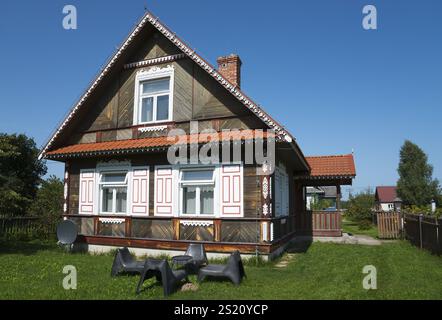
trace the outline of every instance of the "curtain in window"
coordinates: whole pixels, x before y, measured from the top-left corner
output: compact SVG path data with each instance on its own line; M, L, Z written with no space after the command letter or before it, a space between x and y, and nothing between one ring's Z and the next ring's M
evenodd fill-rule
M214 196L214 192L213 187L202 187L200 193L200 206L201 214L213 214L214 202L213 204Z

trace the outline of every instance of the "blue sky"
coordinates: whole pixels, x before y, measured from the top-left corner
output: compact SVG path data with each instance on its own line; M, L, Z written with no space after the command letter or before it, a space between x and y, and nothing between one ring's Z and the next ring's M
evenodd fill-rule
M34 137L40 147L143 13L145 5L205 58L215 64L217 56L236 52L242 57L242 89L294 134L306 155L334 154L355 152L358 175L352 189L357 192L368 186L396 184L399 149L406 138L412 140L424 149L435 168L434 176L442 180L442 155L441 148L442 128L442 18L442 2L437 0L367 1L354 0L238 1L224 0L220 2L203 0L169 1L104 1L4 1L0 13L0 71L0 132L22 132ZM362 7L367 4L375 4L378 12L378 29L370 32L362 28ZM62 29L62 7L68 4L76 5L78 12L78 30ZM63 165L48 161L49 173L62 176Z

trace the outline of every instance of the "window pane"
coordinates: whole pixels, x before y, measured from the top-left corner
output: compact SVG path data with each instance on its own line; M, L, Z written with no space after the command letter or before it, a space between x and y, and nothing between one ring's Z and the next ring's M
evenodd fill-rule
M116 212L121 213L126 213L127 201L127 188L116 188Z
M143 83L143 94L153 94L161 92L168 91L169 89L169 78L163 78L165 79L152 80L144 82Z
M194 180L201 181L212 181L213 179L213 170L200 170L196 171L183 171L182 178L183 181L196 181Z
M153 98L151 97L147 98L143 98L142 100L141 113L141 122L149 122L153 120Z
M101 182L110 183L125 183L126 173L104 173L106 174L102 174Z
M111 188L103 188L102 193L102 212L112 212L113 193L113 189Z
M186 214L196 214L196 188L194 187L183 187L183 213Z
M213 202L214 196L214 190L213 186L202 186L200 189L200 208L201 214L212 214L214 213L213 206L214 200Z
M169 117L169 95L166 95L162 96L158 96L157 99L157 111L156 120L167 120Z

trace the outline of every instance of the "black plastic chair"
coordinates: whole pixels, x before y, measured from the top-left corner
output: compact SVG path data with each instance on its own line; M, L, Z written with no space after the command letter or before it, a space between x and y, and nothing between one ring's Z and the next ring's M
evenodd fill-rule
M204 248L203 244L189 244L184 256L178 256L172 257L172 267L176 266L181 264L180 259L182 257L191 257L192 259L185 263L186 267L187 267L189 272L197 272L200 267L208 264L208 260L206 252Z
M190 244L187 249L185 255L191 256L193 258L192 259L191 263L197 267L199 267L208 263L207 255L205 250L203 244Z
M129 251L127 247L121 249L117 249L114 259L111 271L111 276L113 277L121 273L125 273L134 274L143 272L145 261L137 261L133 255Z
M155 276L157 281L161 281L163 288L164 296L167 296L174 292L177 286L183 279L187 279L188 274L186 270L182 269L178 270L172 270L168 264L167 260L162 260L158 263L152 263L151 261L147 260L144 266L144 269L141 274L139 282L137 286L136 292L138 295L145 280Z
M216 277L222 277L230 279L235 285L239 285L242 279L242 278L246 276L244 268L239 251L235 251L230 256L226 265L210 264L206 266L201 268L198 273L198 282L202 282L207 276Z

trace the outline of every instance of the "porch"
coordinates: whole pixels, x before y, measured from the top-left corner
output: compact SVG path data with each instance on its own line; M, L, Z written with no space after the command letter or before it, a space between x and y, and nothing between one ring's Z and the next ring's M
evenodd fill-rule
M305 157L311 169L310 174L301 174L295 176L295 180L298 190L303 190L303 192L297 192L298 197L297 202L302 203L303 207L297 210L301 210L302 214L296 216L295 227L297 231L296 235L315 237L338 237L342 236L342 229L341 186L346 185L351 185L356 173L353 154L328 156ZM324 210L307 210L307 187L334 187L336 191L335 196L335 208Z
M276 218L203 218L198 219L182 217L134 216L123 215L119 216L74 214L75 215L64 215L64 218L73 221L78 227L79 236L76 242L88 245L111 246L126 246L156 250L185 250L189 243L204 243L206 250L210 252L221 253L229 253L238 249L241 253L269 255L288 243L295 236L295 216L288 216Z

